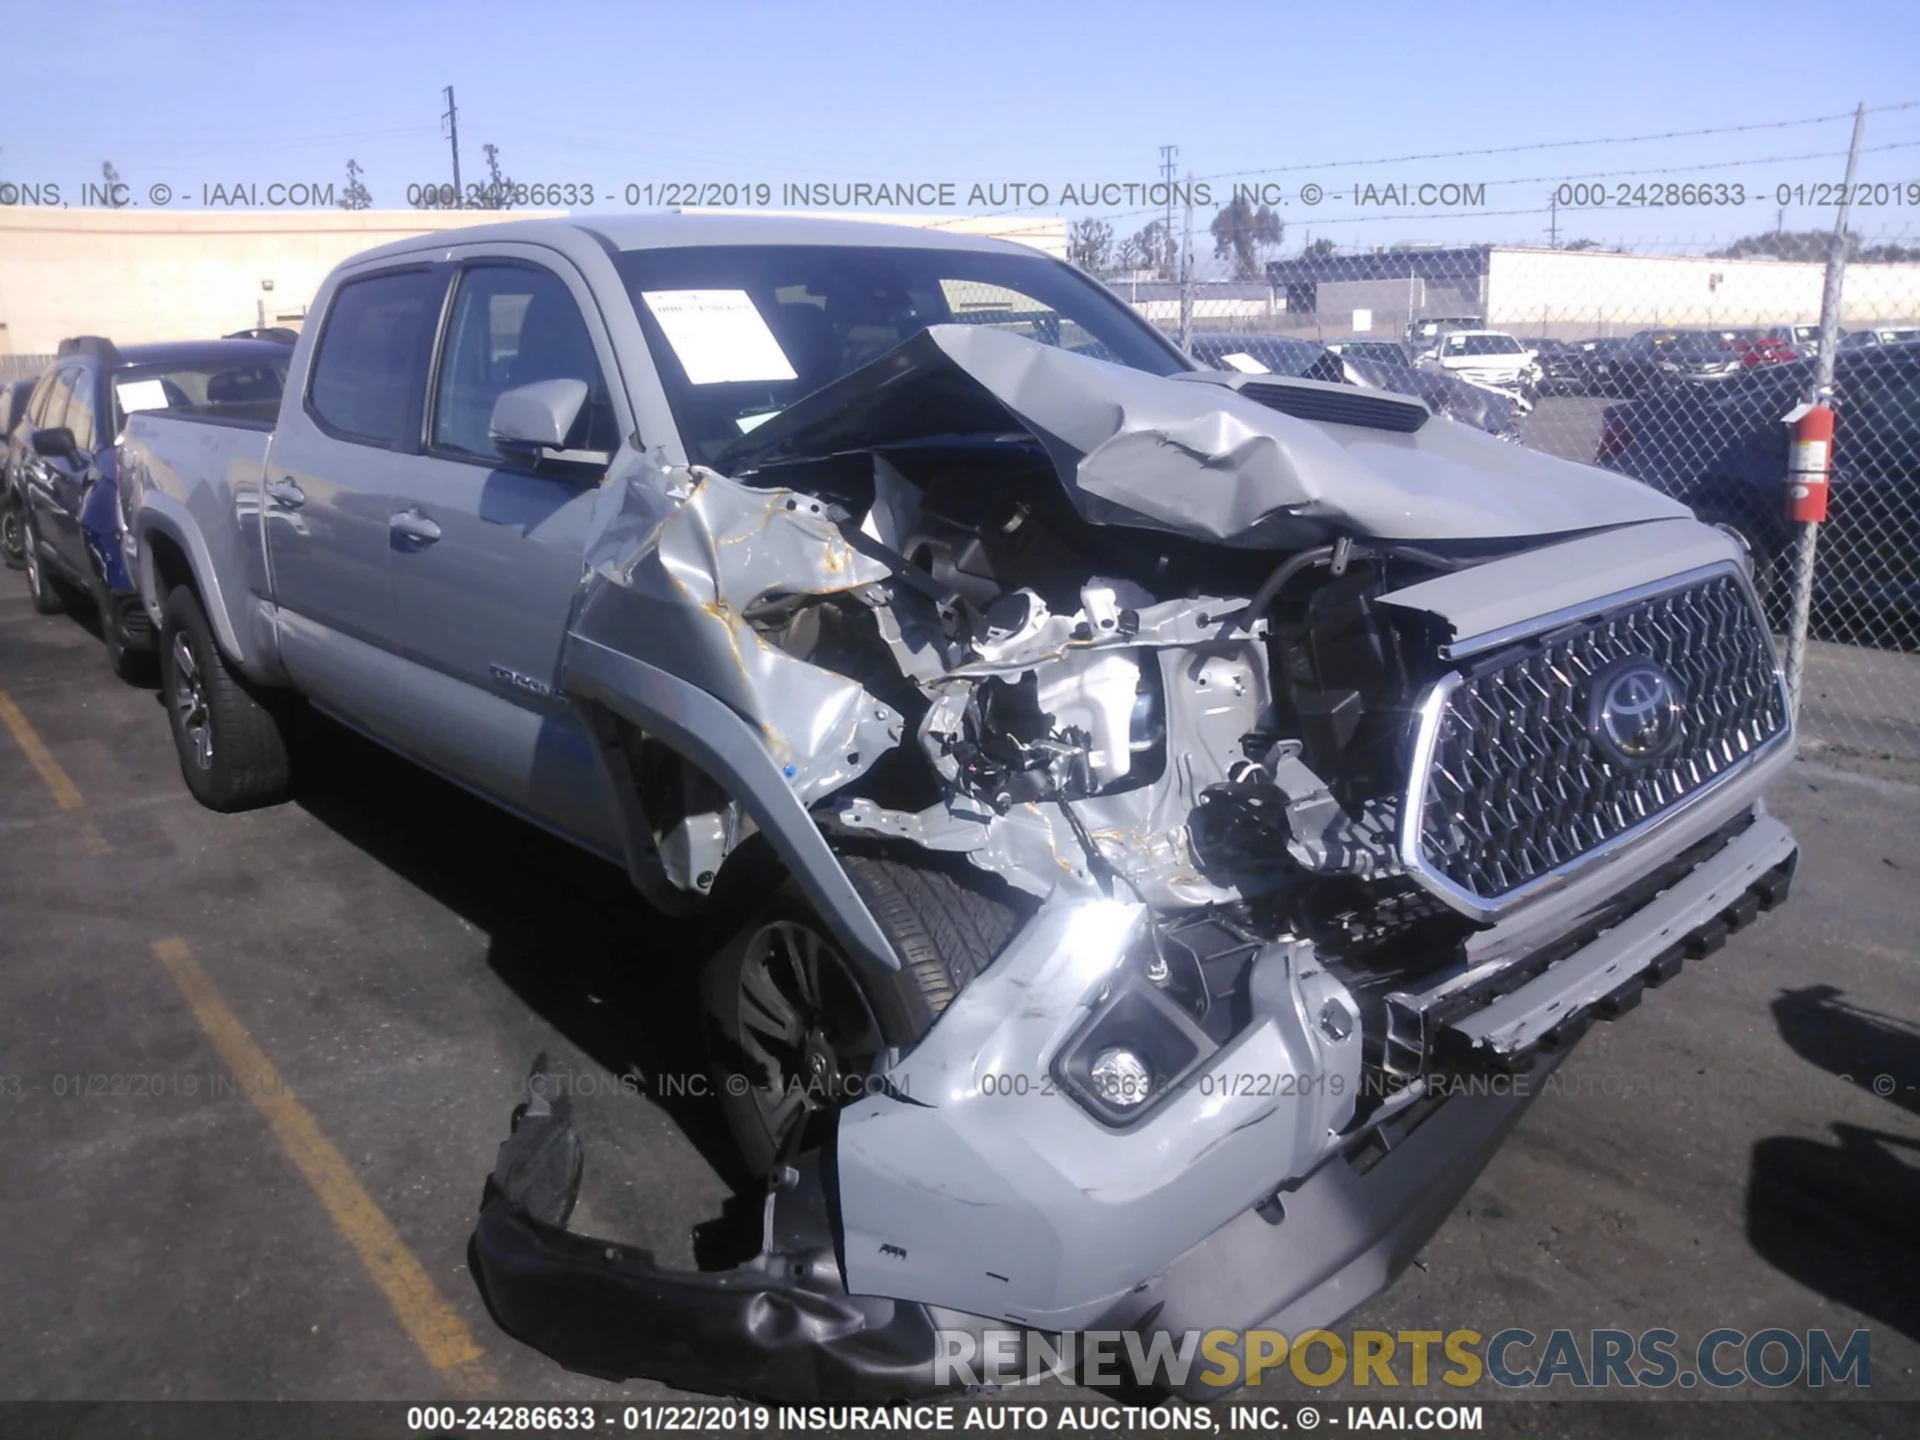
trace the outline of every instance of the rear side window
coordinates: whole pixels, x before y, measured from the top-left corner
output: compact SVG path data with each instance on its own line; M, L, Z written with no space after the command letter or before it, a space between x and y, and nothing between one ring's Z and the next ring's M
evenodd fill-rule
M309 392L310 409L325 426L343 438L390 447L400 442L424 384L425 341L438 317L444 278L426 270L378 275L343 285L333 298L314 362Z

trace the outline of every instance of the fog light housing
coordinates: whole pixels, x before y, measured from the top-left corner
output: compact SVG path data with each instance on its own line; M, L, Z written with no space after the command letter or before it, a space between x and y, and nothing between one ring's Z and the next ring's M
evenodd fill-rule
M1060 1051L1052 1070L1062 1089L1099 1121L1117 1128L1131 1125L1155 1109L1183 1079L1216 1052L1219 1047L1174 998L1162 992L1138 971L1127 972L1113 983L1086 1022Z

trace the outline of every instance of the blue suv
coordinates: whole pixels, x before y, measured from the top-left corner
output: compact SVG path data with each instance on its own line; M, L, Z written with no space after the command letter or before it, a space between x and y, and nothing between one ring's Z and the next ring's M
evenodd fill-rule
M254 404L270 418L277 410L291 352L282 344L251 340L181 342L119 347L102 337L79 337L61 342L58 357L33 388L23 415L8 437L5 474L30 589L38 612L57 613L78 596L92 601L113 668L127 679L144 678L151 668L151 627L121 553L115 443L129 412L161 408L192 413L212 407L229 416Z

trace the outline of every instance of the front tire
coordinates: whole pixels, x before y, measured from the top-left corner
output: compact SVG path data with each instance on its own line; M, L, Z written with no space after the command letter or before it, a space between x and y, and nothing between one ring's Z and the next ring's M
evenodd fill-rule
M887 858L843 856L846 872L901 961L899 970L879 974L853 963L790 880L778 888L765 907L715 952L702 973L701 993L713 1084L746 1168L763 1177L789 1158L824 1143L838 1108L871 1092L872 1080L894 1050L918 1041L965 984L988 965L1014 932L1014 909L961 883L944 871Z
M233 812L278 803L289 794L292 769L284 713L271 695L257 693L230 665L219 650L199 600L191 589L180 585L167 596L159 639L162 690L185 783L198 801L214 811Z

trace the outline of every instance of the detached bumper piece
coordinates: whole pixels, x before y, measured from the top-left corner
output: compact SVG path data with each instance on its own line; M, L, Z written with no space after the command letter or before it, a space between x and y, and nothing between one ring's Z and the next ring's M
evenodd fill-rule
M661 1269L646 1250L573 1234L566 1229L583 1175L583 1153L566 1098L543 1097L541 1056L486 1186L472 1245L475 1273L492 1314L505 1330L572 1370L611 1380L647 1378L682 1389L800 1403L870 1401L933 1393L934 1324L923 1305L845 1293L817 1171L790 1171L768 1198L762 1253L745 1265L712 1273Z

